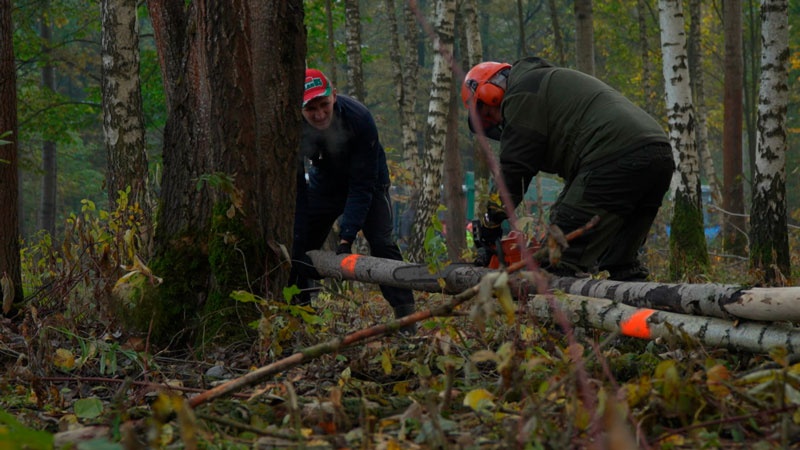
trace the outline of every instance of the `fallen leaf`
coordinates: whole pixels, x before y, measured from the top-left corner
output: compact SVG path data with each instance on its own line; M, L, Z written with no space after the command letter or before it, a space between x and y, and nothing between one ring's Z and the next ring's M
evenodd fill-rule
M493 400L494 398L493 394L483 388L470 391L465 396L463 403L464 406L468 406L476 411L485 409L494 406Z
M68 370L72 369L75 365L75 358L71 351L63 348L60 348L56 350L53 362L55 366L63 369Z

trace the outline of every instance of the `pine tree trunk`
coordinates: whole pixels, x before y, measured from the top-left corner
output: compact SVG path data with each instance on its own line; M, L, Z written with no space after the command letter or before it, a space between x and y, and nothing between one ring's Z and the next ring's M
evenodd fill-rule
M742 161L742 93L743 85L742 54L742 13L740 0L726 0L723 4L725 52L724 65L725 76L724 89L723 158L723 208L725 212L722 235L724 248L731 253L741 255L746 253L746 228L744 218L744 199Z
M656 117L655 109L654 91L651 84L650 65L650 49L647 31L647 17L646 10L648 9L647 0L637 0L637 13L639 40L642 69L642 91L644 100L643 104L646 111L651 115Z
M445 143L452 74L450 63L452 57L455 8L455 0L437 0L436 5L435 24L436 38L434 42L434 60L432 74L432 83L426 130L425 149L422 167L422 185L417 194L416 209L408 252L410 260L420 262L425 260L425 237L427 228L431 225L431 219L436 212L441 200L441 187L443 167L443 156Z
M271 2L193 2L187 5L167 0L148 1L162 70L169 113L164 135L164 168L158 223L155 239L157 255L151 269L166 280L155 295L142 305L136 319L141 326L154 317L153 339L167 339L175 324L202 315L214 322L204 326L205 338L224 337L226 332L237 333L241 325L222 327L244 309L243 305L235 308L228 294L235 289L246 289L274 298L282 298L281 292L289 276L281 246L291 249L293 209L296 185L284 181L296 167L301 119L300 110L305 49L302 0Z
M103 130L108 161L107 182L110 210L115 209L120 190L124 192L129 186L128 205L139 204L146 222L141 225L147 236L152 236L150 215L153 206L149 196L148 165L145 144L145 133L139 72L139 31L135 0L102 0L102 62ZM149 242L145 242L143 248L149 248Z
M458 133L461 103L460 94L461 83L452 76L446 137L443 181L445 189L444 203L447 209L446 214L446 239L449 258L453 262L462 261L462 256L467 248L465 232L466 218L465 204L466 197L462 188L464 177L462 166Z
M337 73L337 65L335 47L335 41L333 21L333 11L332 0L325 0L326 25L327 33L329 67L327 75L332 86L338 86Z
M55 142L45 139L42 145L42 178L39 214L38 215L38 228L44 230L55 238L57 171L57 147ZM43 14L40 23L40 32L42 40L42 51L45 62L41 69L42 86L44 90L56 91L55 76L55 68L49 61L52 30L47 16Z
M753 182L753 197L750 221L750 259L752 267L763 271L766 281L773 284L785 282L784 277L791 276L787 223L786 180L787 127L789 48L788 9L787 0L763 0L761 5L762 31L761 84L759 99L758 120L758 139L755 178Z
M672 181L672 189L674 193L674 208L670 238L670 275L673 279L705 273L709 263L704 233L700 193L699 164L695 141L695 120L687 65L686 40L684 29L684 19L680 0L659 0L659 16L661 28L661 40L669 131L669 135L677 168Z
M702 0L690 0L690 17L689 46L689 70L697 116L697 128L696 137L698 154L702 162L702 168L711 189L712 198L719 204L722 197L719 189L711 151L708 145L707 116L705 104L705 98L702 39Z
M463 65L467 71L483 60L483 48L481 34L478 24L477 4L476 0L463 0L461 11L463 18L463 35L466 50L462 56ZM489 171L486 159L487 155L476 139L473 143L474 179L474 195L473 210L476 217L480 214L486 211L486 204L489 193ZM470 220L475 218L470 216Z
M14 56L13 40L12 7L11 0L0 0L0 140L7 141L7 145L0 142L0 203L4 212L0 216L0 305L9 305L23 301L23 292L21 282L19 237L18 196L18 137L16 83L16 62ZM0 313L5 312L0 308Z
M558 11L556 7L555 0L548 0L547 4L554 36L554 45L557 57L558 64L564 68L566 65L566 53L564 49L563 35L558 18Z
M361 38L360 21L359 0L344 0L345 12L345 16L347 59L348 95L364 104L366 95L364 86L361 48L362 42Z
M593 15L592 0L574 0L574 9L576 25L576 65L577 69L590 75L595 75L593 27Z

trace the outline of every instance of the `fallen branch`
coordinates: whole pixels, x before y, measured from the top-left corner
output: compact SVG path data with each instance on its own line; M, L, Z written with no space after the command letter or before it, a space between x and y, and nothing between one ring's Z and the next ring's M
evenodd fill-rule
M800 351L800 330L789 326L751 322L734 323L728 320L708 317L701 317L643 308L637 308L608 300L572 295L558 295L556 301L572 323L579 326L598 328L607 331L618 331L627 336L649 339L661 338L670 339L681 339L688 336L703 345L728 348L758 353L768 353L771 349L784 348L791 354ZM552 308L545 296L535 295L528 302L534 316L552 320Z
M42 377L38 380L48 382L64 382L87 383L124 383L125 379L97 377ZM179 386L170 385L161 383L133 381L131 384L138 386L156 389L170 390L191 393L201 393L206 391L205 389ZM249 394L234 394L240 398L250 398Z
M193 408L219 397L239 390L247 386L257 383L270 376L307 362L325 354L333 353L361 341L374 337L396 332L401 328L431 317L447 316L452 314L455 308L471 298L478 293L480 285L475 285L454 296L450 302L437 308L419 311L415 313L387 323L374 326L351 333L342 338L338 338L306 348L287 357L257 369L202 393L190 399L189 404ZM499 273L497 271L495 276L486 276L480 283L493 283Z

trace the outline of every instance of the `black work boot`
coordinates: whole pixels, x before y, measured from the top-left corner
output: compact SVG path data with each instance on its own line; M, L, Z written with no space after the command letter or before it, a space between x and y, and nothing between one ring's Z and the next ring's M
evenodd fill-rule
M609 271L609 279L617 281L642 282L646 281L649 275L649 270L638 261L633 262L635 263L621 266L611 266L605 269Z
M415 312L415 308L414 304L401 304L393 307L394 311L395 318L399 319L414 313ZM406 337L409 337L416 334L417 328L417 323L413 323L402 327L398 330L400 334Z

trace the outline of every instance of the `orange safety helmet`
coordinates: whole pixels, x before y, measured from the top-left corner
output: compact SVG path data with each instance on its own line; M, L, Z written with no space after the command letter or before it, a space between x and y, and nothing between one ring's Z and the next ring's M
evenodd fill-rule
M474 96L479 101L490 106L499 106L502 100L504 93L504 89L500 84L501 79L499 77L506 77L501 72L505 69L510 69L511 65L506 63L490 62L483 62L476 65L468 72L462 85L461 94L464 105L469 110L469 100Z

